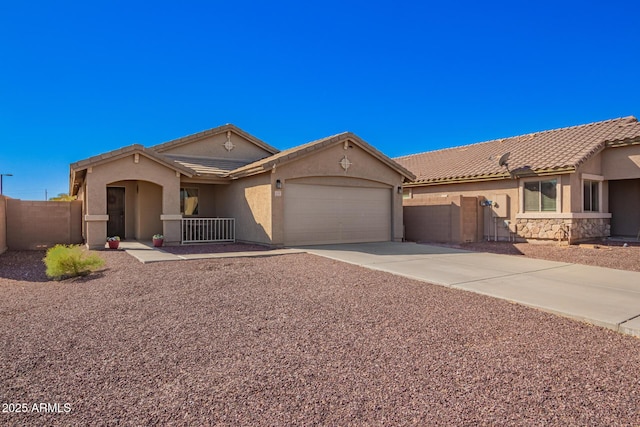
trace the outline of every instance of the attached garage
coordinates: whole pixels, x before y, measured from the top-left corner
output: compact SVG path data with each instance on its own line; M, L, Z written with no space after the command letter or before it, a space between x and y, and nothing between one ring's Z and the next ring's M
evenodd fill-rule
M392 237L392 188L368 187L362 186L307 184L288 183L284 192L284 244L289 246L302 245L389 241Z
M234 199L219 198L218 202L229 208L229 216L237 217L236 228L240 241L267 243L274 246L291 246L396 241L403 240L402 183L414 179L414 175L352 133L342 133L283 151L233 171L229 176L233 181L229 187L229 192L243 197Z

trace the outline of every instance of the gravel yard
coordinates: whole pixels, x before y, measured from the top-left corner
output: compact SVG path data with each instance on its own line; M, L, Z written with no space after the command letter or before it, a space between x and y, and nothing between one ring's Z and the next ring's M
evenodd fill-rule
M161 248L163 251L178 255L204 254L230 252L244 252L269 251L270 247L255 244L235 243L221 243L217 244L201 244L177 246L167 246Z
M565 245L552 243L546 244L513 243L505 242L482 242L453 245L443 245L445 246L474 251L523 256L554 261L589 265L631 271L640 271L640 243L633 241L624 246L624 242L616 241L586 243L577 245Z
M80 279L48 283L39 252L10 252L0 255L0 401L3 412L25 403L30 413L0 413L1 425L439 425L640 425L640 339L484 296L431 285L306 254L142 264L120 251L104 251L105 271ZM50 414L33 412L33 404L46 403L64 413Z

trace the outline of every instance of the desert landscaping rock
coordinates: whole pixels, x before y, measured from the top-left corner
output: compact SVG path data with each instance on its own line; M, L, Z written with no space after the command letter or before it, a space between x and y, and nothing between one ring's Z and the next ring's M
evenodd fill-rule
M166 252L178 255L207 254L213 253L236 252L253 252L270 251L269 247L261 245L240 243L220 243L218 244L203 244L174 246L168 246L161 248Z
M1 425L497 425L640 425L640 340L489 297L431 285L306 254L142 264L120 251L103 251L108 266L96 275L59 282L46 281L40 252L9 252L0 256L0 403L69 403L70 413L0 413Z
M481 242L445 245L446 246L473 251L512 255L569 263L581 264L609 268L632 271L640 271L640 242L634 241L629 242L615 241L591 241L582 244L570 245L554 243L553 242L532 244L526 243L496 242Z

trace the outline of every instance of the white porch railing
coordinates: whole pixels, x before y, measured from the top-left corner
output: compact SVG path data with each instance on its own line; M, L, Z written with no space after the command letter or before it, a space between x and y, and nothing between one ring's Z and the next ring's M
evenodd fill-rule
M181 222L181 229L182 243L227 242L235 242L235 218L183 218Z

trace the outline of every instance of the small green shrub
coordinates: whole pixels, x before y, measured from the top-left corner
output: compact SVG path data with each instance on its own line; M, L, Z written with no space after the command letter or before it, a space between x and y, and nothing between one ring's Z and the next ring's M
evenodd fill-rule
M43 260L46 266L46 275L51 278L58 280L64 278L80 276L86 275L104 266L105 261L95 253L90 253L80 245L62 245L60 244L48 249L46 256Z

